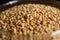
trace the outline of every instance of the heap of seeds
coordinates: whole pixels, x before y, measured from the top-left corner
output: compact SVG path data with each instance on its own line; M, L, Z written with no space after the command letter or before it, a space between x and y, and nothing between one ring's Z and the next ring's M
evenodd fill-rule
M15 6L4 11L0 12L0 40L51 40L51 38L49 37L49 33L50 34L55 31L60 29L59 24L60 26L60 9L53 7L42 4L23 4L21 5Z

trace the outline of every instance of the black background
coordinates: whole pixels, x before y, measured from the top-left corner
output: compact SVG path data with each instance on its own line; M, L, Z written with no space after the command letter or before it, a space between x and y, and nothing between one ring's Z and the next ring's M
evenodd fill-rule
M0 0L0 4L2 4L6 3L10 1L14 1L12 0ZM60 1L60 0L56 0L56 1Z
M56 0L56 1L60 1L60 0Z
M13 1L11 0L0 0L0 4L6 3L10 1Z

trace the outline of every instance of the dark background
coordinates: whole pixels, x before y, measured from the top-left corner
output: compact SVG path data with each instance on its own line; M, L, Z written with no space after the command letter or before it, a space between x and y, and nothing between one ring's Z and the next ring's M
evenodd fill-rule
M13 1L13 0L0 0L0 4L6 3L10 1ZM60 1L60 0L56 0L56 1ZM34 1L32 0L32 1ZM23 0L22 0L23 1ZM28 0L29 1L29 0ZM31 1L31 0L30 0ZM38 1L39 1L39 0ZM53 0L52 0L53 1Z
M60 0L56 0L56 1L60 1Z
M6 3L10 1L13 1L11 0L0 0L0 4Z

